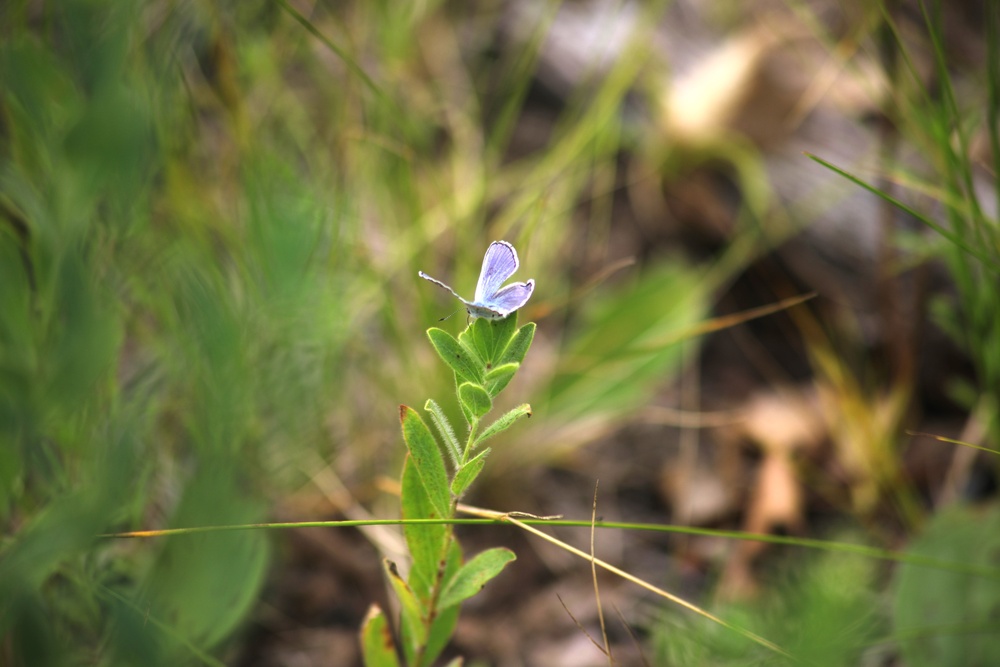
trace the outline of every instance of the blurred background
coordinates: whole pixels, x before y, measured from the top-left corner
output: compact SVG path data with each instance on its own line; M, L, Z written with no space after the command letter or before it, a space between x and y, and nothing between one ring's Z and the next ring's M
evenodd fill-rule
M596 555L772 640L804 660L831 665L988 665L1000 662L1000 515L997 510L1000 372L999 191L1000 10L991 0L673 0L338 2L295 0L8 0L0 8L0 659L4 665L359 665L356 632L369 603L389 604L378 561L405 558L396 528L216 532L148 540L95 537L119 531L245 523L398 517L397 482L403 456L397 407L437 399L458 424L451 373L438 361L423 332L432 325L458 333L467 324L450 296L416 276L423 269L471 298L484 250L496 238L513 242L537 291L518 317L539 324L534 344L504 401L532 404L534 416L499 438L470 504L589 520L598 479L597 513L602 519L772 533L798 543L785 547L705 535L606 530L596 533ZM450 654L478 665L608 665L582 629L600 636L589 564L507 527L464 527L458 533L467 552L503 544L519 559L465 607ZM776 656L627 582L599 576L614 658L621 665L774 664ZM938 560L933 568L820 548L843 541ZM585 549L589 531L564 528L552 532ZM811 293L804 305L766 308Z

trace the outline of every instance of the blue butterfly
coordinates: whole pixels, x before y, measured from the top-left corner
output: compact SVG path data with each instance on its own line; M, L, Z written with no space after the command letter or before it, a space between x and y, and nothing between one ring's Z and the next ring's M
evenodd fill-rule
M448 285L420 271L419 276L449 291L464 304L469 315L473 317L494 320L503 319L526 304L534 289L534 279L524 282L518 282L502 287L503 283L515 273L519 266L518 256L513 246L505 241L494 241L485 253L474 301L467 301L459 295Z

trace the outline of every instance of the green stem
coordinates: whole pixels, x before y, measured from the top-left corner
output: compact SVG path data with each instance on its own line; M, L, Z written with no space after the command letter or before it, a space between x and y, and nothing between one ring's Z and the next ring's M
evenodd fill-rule
M468 438L462 456L461 465L464 466L468 461L475 444L477 433L478 435L478 427L481 420L474 418L470 425Z
M437 605L442 591L449 554L454 538L453 527L449 525L447 533L447 538L444 542L443 552L439 557L439 563L427 609L427 613L424 623L424 642L417 648L414 658L415 667L423 665L424 658L431 635L432 628L438 614ZM454 517L455 505L453 502L452 509L452 520Z
M538 526L627 530L692 535L775 544L838 553L851 553L875 559L912 564L982 577L1000 581L1000 569L888 550L861 544L806 538L665 524L558 519L546 518L519 518L520 523ZM270 530L312 528L336 528L387 525L449 525L490 526L509 525L502 516L498 518L387 519L239 524L205 526L96 535L95 538L121 538L144 539L196 534L251 530Z

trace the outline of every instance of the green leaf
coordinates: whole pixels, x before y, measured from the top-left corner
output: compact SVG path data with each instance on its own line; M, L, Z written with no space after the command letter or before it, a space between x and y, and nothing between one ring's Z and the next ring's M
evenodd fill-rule
M420 524L404 524L403 528L408 550L413 561L409 581L410 585L421 599L429 604L435 578L438 574L438 565L445 551L449 536L449 529L448 525ZM404 462L401 486L401 513L403 519L441 518L435 512L410 456Z
M491 396L497 396L509 383L513 377L513 372L508 373L504 370L511 364L521 364L532 342L536 327L535 323L529 323L518 329L505 348L498 360L490 370L491 376L495 370L497 374L488 380L487 388Z
M427 334L433 346L443 361L453 370L460 381L468 381L482 384L483 379L482 362L477 357L475 352L462 344L447 332L437 328L429 328Z
M438 602L439 609L444 609L460 603L476 594L510 562L516 559L515 553L503 547L488 550L478 554L461 568L447 583Z
M478 419L488 413L492 408L492 400L486 390L480 384L464 383L459 386L458 391L460 399L465 406L468 412Z
M451 491L456 498L461 497L467 489L479 475L484 466L485 461L491 450L489 447L485 449L459 469L454 478L451 485Z
M425 489L431 505L437 514L435 518L446 518L450 516L451 499L449 494L447 474L443 458L437 443L430 431L417 412L403 404L400 408L400 417L404 439L409 450L411 458Z
M536 327L535 323L531 322L518 329L516 333L505 348L496 365L504 364L514 362L521 364L532 342Z
M460 407L467 425L471 426L477 419L474 414L470 410L468 405L463 401L459 399L458 403ZM458 394L458 385L460 384L456 381L456 394ZM457 381L457 375L456 378Z
M360 633L360 640L364 664L368 667L399 667L399 662L392 636L384 613L377 604L371 604L363 622Z
M480 433L476 440L476 446L490 438L502 432L511 426L517 420L525 416L530 417L532 413L531 408L529 404L522 404L509 411L496 420Z
M431 415L431 419L446 445L448 452L452 459L455 470L459 467L459 463L461 456L461 448L450 422L438 404L432 399L428 399L423 408Z
M455 630L461 608L457 605L447 609L437 606L437 615L431 625L427 638L423 661L419 667L430 667L450 641ZM457 541L451 541L446 563L443 574L443 581L447 581L454 577L462 565L462 554L460 546Z
M149 572L144 593L150 614L169 621L179 635L203 648L208 648L219 642L242 620L252 607L266 576L269 556L269 541L258 531L240 533L206 533L178 536L166 541ZM258 521L261 509L256 502L237 495L235 475L222 468L206 464L187 487L174 519L177 525L203 525L208 522L235 523Z
M433 662L450 642L454 633L461 610L460 606L454 606L447 609L440 609L438 615L435 619L429 632L423 661L420 663L420 667L431 667Z
M394 562L384 558L383 564L388 578L395 592L401 603L401 621L406 630L401 634L409 644L409 649L414 650L426 643L427 628L424 622L425 614L423 605L413 590L403 579Z
M700 272L677 259L629 277L628 284L597 290L590 296L580 314L581 322L587 323L564 345L545 407L547 423L576 424L583 418L598 424L618 419L648 403L650 396L682 367L685 357L698 348L697 327L709 309L709 283Z
M487 392L493 397L499 394L509 383L519 368L520 364L516 362L513 362L500 365L488 370L485 376Z
M474 349L485 364L487 368L498 365L503 351L508 345L516 330L517 314L515 313L505 318L498 320L490 320L483 318L478 318L464 331L459 336L460 342L464 342Z
M486 373L485 380L489 382L505 378L506 377L515 374L519 368L520 364L516 362L511 362L493 368Z

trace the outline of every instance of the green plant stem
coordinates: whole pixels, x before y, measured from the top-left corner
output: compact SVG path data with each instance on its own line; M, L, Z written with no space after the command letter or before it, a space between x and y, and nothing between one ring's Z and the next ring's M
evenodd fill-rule
M464 466L469 460L470 455L474 448L479 425L481 420L474 418L470 425L468 438L463 453L461 463Z
M831 552L850 553L881 560L908 563L993 579L1000 579L1000 568L987 568L941 559L924 557L858 544L807 538L792 537L664 524L620 522L592 522L588 520L538 519L518 518L520 522L529 525L544 525L553 527L606 528L672 533L754 541L765 543L814 549ZM506 525L503 519L450 518L446 519L378 519L302 522L262 523L206 526L97 535L101 538L140 538L163 537L213 532L264 529L268 530L313 527L353 527L383 525Z
M943 237L971 256L982 261L985 268L995 273L1000 272L999 268L994 266L989 255L982 250L966 242L958 235L915 209L892 197L854 175L807 151L805 155L809 158L877 196L891 203L898 208L912 216L935 231Z
M428 607L428 615L424 620L425 640L417 649L415 653L414 666L420 667L423 663L425 653L430 641L432 628L437 616L437 607L443 587L449 554L454 539L453 524L449 524L446 540L444 540L443 551L439 556L439 563ZM456 511L452 505L452 514Z

